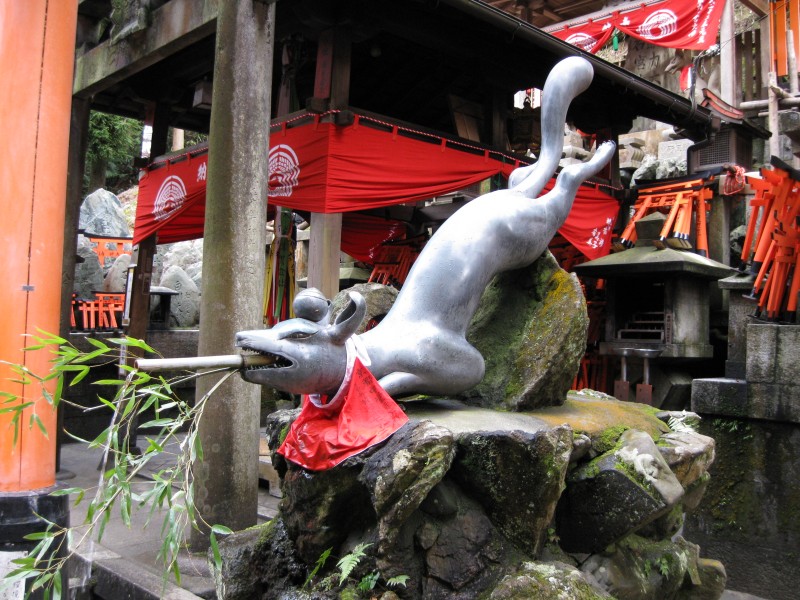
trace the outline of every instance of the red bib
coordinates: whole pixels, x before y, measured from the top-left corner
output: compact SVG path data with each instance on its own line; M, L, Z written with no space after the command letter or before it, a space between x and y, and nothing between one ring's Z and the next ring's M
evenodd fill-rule
M329 402L325 396L303 396L301 413L291 426L290 430L278 452L289 460L309 470L325 470L362 451L385 440L407 422L408 418L400 407L386 392L368 369L364 366L357 356L348 370L341 388Z

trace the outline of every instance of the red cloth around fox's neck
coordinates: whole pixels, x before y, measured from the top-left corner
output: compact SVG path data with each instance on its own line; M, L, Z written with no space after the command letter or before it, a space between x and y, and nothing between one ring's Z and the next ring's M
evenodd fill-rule
M362 358L369 365L369 358L362 354L357 355L355 344L347 340L348 362L345 377L341 387L331 399L316 394L303 396L301 413L293 423L278 452L289 460L309 470L325 470L366 449L385 440L407 422L408 418L400 407L386 392L362 362Z

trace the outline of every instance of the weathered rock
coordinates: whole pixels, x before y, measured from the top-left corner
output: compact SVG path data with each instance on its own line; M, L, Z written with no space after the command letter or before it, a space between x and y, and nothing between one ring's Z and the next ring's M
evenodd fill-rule
M91 243L82 235L78 237L77 251L77 256L84 260L76 263L73 290L79 298L88 299L92 298L95 291L102 290L104 278L103 269L99 262L97 255L93 249Z
M698 559L698 547L678 537L674 540L653 541L631 534L604 553L593 555L583 563L581 570L591 574L599 584L618 600L641 600L673 598L684 585L700 585L700 580L697 567Z
M111 237L130 237L130 231L120 202L116 195L111 192L101 188L88 195L84 200L80 208L79 227L89 235L93 234Z
M371 505L368 491L358 480L360 465L351 458L334 468L312 473L292 464L284 476L281 489L283 495L281 510L289 537L293 542L299 557L308 564L313 564L328 547L339 548L352 532L363 532L368 527L375 524L375 512Z
M179 293L172 297L170 307L170 319L172 324L178 327L194 327L199 321L200 293L196 286L183 269L177 266L171 266L166 269L161 278L160 284Z
M390 552L404 523L421 504L450 468L455 452L455 444L451 432L428 421L407 424L367 459L358 478L368 489L378 521L379 553L384 555Z
M221 569L217 570L209 549L209 566L214 577L217 596L218 600L251 600L255 598L273 598L290 596L281 596L281 592L287 590L300 590L307 577L307 566L299 561L281 519L277 518L265 524L232 534L219 541L219 548L221 560ZM298 592L293 598L311 597ZM269 582L269 588L265 589L264 582Z
M125 291L127 284L128 269L131 262L131 256L128 254L122 254L116 258L107 273L104 279L102 288L104 292L113 293L119 293Z
M706 473L713 462L715 457L715 446L713 438L691 431L678 431L665 434L660 438L658 448L665 460L684 488L688 487L700 478L702 474Z
M422 597L436 599L462 598L465 600L477 597L480 591L491 585L501 575L503 559L508 560L506 549L500 536L489 519L477 503L461 495L459 499L459 511L449 519L436 523L437 534L432 544L425 552L425 564L426 576Z
M651 439L660 436L665 426L650 408L594 394L571 394L566 404L529 413L499 411L441 399L405 403L410 421L383 443L350 458L328 471L310 472L280 459L284 497L274 529L247 542L249 550L229 551L224 558L245 563L220 573L218 588L229 594L240 586L225 584L225 578L242 577L240 597L329 599L355 596L356 585L363 576L378 577L382 583L397 575L408 575L407 587L392 588L399 598L442 600L557 598L666 598L681 593L707 594L718 588L718 571L707 587L698 575L698 548L681 540L669 541L681 522L683 489ZM281 443L298 410L275 412L267 421L267 437L273 450ZM333 557L342 557L367 542L366 554L341 586ZM302 583L328 547L332 557L304 589ZM564 498L582 502L580 509L563 516ZM589 463L575 454L591 455L590 445L608 450ZM603 551L595 556L569 557L564 551ZM549 529L558 496L557 531ZM582 496L574 492L583 480L589 481ZM571 432L581 430L577 453ZM269 536L273 550L257 546ZM577 523L575 533L565 528L564 521ZM591 544L574 544L574 539L590 538ZM707 477L704 473L689 488L693 489ZM578 557L588 572L578 572ZM634 529L653 539L631 535Z
M694 482L685 488L685 494L682 503L683 508L686 513L690 513L698 507L707 489L711 477L709 473L704 473Z
M684 490L680 483L661 454L658 447L653 440L647 433L635 430L627 430L620 437L621 448L616 451L616 456L627 465L628 469L633 469L634 475L646 484L648 483L654 488L665 504L671 507L676 505L683 498Z
M568 274L560 268L551 254L547 252L529 267L500 274L494 279L485 292L467 333L467 340L479 350L485 360L486 372L482 382L460 396L478 405L518 411L563 404L585 350L588 321L584 296L576 277Z
M566 489L560 500L557 511L557 525L562 547L571 552L597 552L667 513L683 496L683 488L672 473L648 434L628 429L620 437L619 445L569 475Z
M572 431L567 425L531 434L523 431L503 432L486 431L464 436L459 440L459 452L453 471L455 479L482 504L489 517L506 537L533 557L538 555L563 487L572 448Z
M492 600L548 600L552 599L591 600L609 599L613 598L596 584L591 577L572 566L559 562L542 563L526 562L520 565L518 572L505 576L488 597Z
M528 413L552 427L568 422L575 432L581 432L589 437L593 446L604 445L607 441L600 441L609 437L614 440L606 449L613 446L621 433L629 428L647 432L653 439L658 439L661 435L670 431L668 425L656 415L658 411L649 406L637 403L620 401L607 394L585 389L568 393L566 401L563 405L547 407Z
M202 272L203 254L203 250L202 239L198 240L190 240L167 245L163 253L164 265L165 270L171 266L177 266L182 268L190 278L194 281L198 274Z
M699 558L697 561L697 570L699 578L699 583L684 584L683 588L679 590L676 596L676 600L718 600L722 595L725 590L727 581L727 574L724 566L721 562L711 559Z
M367 308L365 316L356 334L363 333L369 326L373 326L378 322L388 313L398 294L397 288L376 283L361 283L341 291L333 298L331 306L331 321L345 308L349 301L348 292L353 291L361 294L365 299Z

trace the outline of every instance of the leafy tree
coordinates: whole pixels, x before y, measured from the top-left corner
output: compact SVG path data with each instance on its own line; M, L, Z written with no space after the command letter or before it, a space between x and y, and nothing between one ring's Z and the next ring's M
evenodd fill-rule
M92 111L90 115L88 147L86 161L86 170L84 176L84 185L87 193L101 187L105 187L116 193L135 185L138 178L137 169L134 165L134 159L141 154L142 123L136 120L96 111Z

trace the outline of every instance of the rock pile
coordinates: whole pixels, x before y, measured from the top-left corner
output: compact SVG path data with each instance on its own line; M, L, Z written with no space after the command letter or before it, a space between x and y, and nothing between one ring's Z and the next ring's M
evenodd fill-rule
M714 454L714 440L689 430L672 431L648 406L620 402L598 393L572 393L564 405L523 413L501 412L441 399L406 404L410 421L385 443L324 472L309 472L274 455L283 478L280 516L257 531L231 535L222 545L223 567L217 574L219 598L339 598L343 588L355 588L366 578L382 585L393 577L408 576L405 587L392 588L399 598L466 598L521 599L553 597L643 599L720 597L726 579L722 564L700 558L698 548L678 535L684 513L698 504ZM366 553L340 587L337 571L327 564L303 587L312 569L329 548L336 557L345 557L360 544L369 544ZM276 450L296 410L272 414L268 426L270 447ZM333 570L335 581L324 577Z

